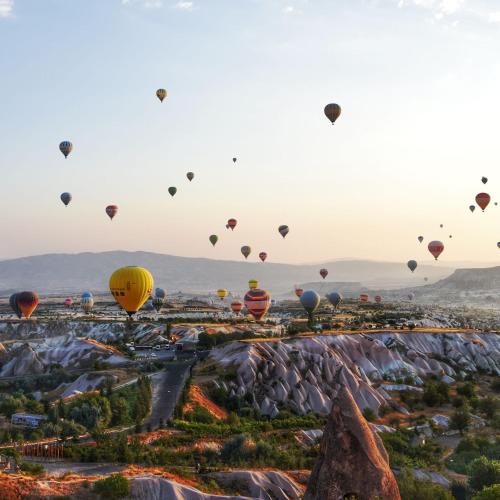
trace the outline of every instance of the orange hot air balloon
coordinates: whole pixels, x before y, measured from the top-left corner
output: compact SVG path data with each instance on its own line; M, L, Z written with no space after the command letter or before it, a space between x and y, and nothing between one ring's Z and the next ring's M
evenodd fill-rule
M295 294L299 299L303 294L304 290L301 288L295 288Z
M374 298L375 302L378 304L382 303L382 297L380 295L376 295Z
M234 314L238 316L242 310L243 308L243 303L240 301L233 301L231 304L231 309Z
M359 298L360 302L365 303L367 303L369 301L369 297L368 294L360 294Z
M233 231L237 224L237 220L233 218L232 218L227 221L227 226Z
M324 268L322 269L320 269L319 273L324 280L326 278L328 274L328 270Z
M267 258L268 254L265 252L261 252L259 253L259 257L263 263L264 263Z
M16 298L17 300L17 304L20 310L25 318L29 319L37 307L39 303L39 298L36 292L29 291L25 291L18 294Z
M249 313L258 321L266 314L270 306L271 299L270 295L267 291L260 289L254 289L247 292L244 298L245 305Z
M489 194L485 193L480 193L478 194L477 194L475 199L477 204L482 210L484 213L484 211L490 202L491 199Z
M114 218L118 211L118 206L116 205L108 205L105 210L107 215L108 215L111 220Z
M431 241L428 245L428 249L430 253L434 256L435 260L438 260L438 258L443 251L444 250L444 246L442 242L440 241L434 240L436 241Z

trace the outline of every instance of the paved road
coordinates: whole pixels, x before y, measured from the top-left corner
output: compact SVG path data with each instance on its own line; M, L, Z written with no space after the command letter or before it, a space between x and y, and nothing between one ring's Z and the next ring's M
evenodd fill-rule
M152 402L152 410L150 416L146 419L145 424L149 424L154 428L158 427L160 418L162 418L165 423L172 418L175 407L189 374L190 368L192 361L178 363L170 365L164 370L155 374L151 377L153 393Z

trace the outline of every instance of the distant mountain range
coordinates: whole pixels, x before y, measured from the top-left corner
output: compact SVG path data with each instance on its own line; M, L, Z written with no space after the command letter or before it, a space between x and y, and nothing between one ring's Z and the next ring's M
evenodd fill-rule
M312 265L299 265L216 260L175 256L146 252L111 251L99 253L50 254L0 261L0 293L5 296L11 292L23 289L32 289L44 294L89 290L94 292L107 291L109 277L114 270L124 265L137 265L145 267L153 274L156 285L166 288L169 292L206 293L222 286L235 293L245 291L250 278L258 279L263 287L275 294L285 294L293 290L294 284L319 282L318 286L329 288L340 282L350 289L367 288L394 289L424 284L424 275L432 283L452 274L455 269L451 267L422 264L413 275L404 264L361 260L341 260ZM323 267L330 271L326 281L320 280L318 272Z

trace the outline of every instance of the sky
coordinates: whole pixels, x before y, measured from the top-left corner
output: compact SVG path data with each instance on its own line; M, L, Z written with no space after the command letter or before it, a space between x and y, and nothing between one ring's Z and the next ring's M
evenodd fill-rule
M500 4L490 0L35 0L0 0L0 204L1 218L0 259L47 253L117 250L143 250L177 255L239 260L241 245L252 246L251 260L257 260L259 251L266 251L273 262L302 263L347 258L367 258L387 261L428 260L427 241L441 239L447 247L440 260L498 262L500 206L492 205L500 196L500 147L498 121L500 113ZM493 198L485 213L468 211L476 195L485 189ZM332 101L341 104L343 113L333 127L324 116L323 107ZM59 142L70 139L75 149L66 161L58 150ZM113 202L120 211L111 223L103 209ZM58 198L63 191L72 192L73 200L67 209ZM154 94L160 86L168 90L168 98L161 104ZM239 221L233 233L224 227L231 216ZM283 223L291 228L285 240L276 229ZM210 233L220 236L215 248L207 241ZM170 185L179 189L174 199L166 191ZM196 174L191 184L184 175L190 170ZM481 176L490 178L484 187Z

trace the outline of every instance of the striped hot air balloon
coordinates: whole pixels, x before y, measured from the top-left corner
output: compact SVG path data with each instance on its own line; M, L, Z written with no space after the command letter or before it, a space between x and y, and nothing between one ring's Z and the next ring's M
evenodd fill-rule
M242 310L243 308L243 303L240 301L233 301L230 306L233 313L238 316Z
M80 305L83 310L87 313L90 312L94 305L94 300L92 294L89 292L84 292L81 296L80 301Z
M435 241L431 241L428 245L428 249L430 253L434 256L435 260L438 260L438 258L443 251L444 250L444 246L442 242L437 240L433 240Z
M36 292L30 291L25 291L17 294L17 304L23 316L27 319L29 319L37 307L39 303L39 298Z
M68 156L72 151L73 147L72 143L69 141L62 141L59 146L59 149L66 159Z
M266 314L270 306L271 299L270 295L267 291L260 289L256 288L248 291L244 298L245 307L246 306L249 313L258 321Z
M359 298L360 302L365 303L367 303L369 301L369 297L368 294L363 294L365 293L361 294L360 294Z

